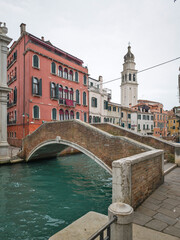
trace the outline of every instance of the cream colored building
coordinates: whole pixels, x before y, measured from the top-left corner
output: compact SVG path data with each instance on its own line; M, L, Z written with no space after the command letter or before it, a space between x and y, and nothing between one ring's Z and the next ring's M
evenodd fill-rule
M137 72L137 70L135 70L135 65L136 65L134 61L135 58L131 51L131 47L129 45L128 47L128 51L126 55L124 57L123 71L121 73L121 105L124 107L128 107L133 106L137 104L138 94Z
M131 129L131 116L134 111L135 110L130 109L132 108L124 107L122 105L121 110L121 126L128 129Z
M103 88L103 80L102 76L99 76L99 79L97 80L93 78L89 77L89 123L102 122L106 122L106 120L108 113L108 103L111 98L111 90L106 88Z
M121 121L121 105L116 103L110 102L108 104L108 110L107 115L106 122L109 122L115 124L120 125Z

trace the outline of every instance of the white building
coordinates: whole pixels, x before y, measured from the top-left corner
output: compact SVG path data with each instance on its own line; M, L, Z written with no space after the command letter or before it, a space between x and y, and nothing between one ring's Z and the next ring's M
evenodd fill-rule
M111 90L106 88L103 88L103 79L100 75L98 80L89 77L89 123L101 122L105 122L108 114L108 103L111 98Z
M135 58L131 51L131 47L129 45L128 47L128 51L126 55L124 57L123 71L121 73L121 105L124 107L128 107L133 106L137 104L138 94L137 72L137 70L135 70L135 65L134 58Z
M142 134L143 135L152 135L153 133L153 128L154 124L153 117L153 113L150 112L150 108L146 105L137 105L132 108L136 111L131 113L131 130L133 130Z

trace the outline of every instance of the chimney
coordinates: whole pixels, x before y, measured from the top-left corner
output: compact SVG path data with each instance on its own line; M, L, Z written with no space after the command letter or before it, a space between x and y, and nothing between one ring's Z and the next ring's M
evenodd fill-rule
M22 36L26 31L26 24L22 23L21 22L20 29L21 32L20 33Z
M44 41L44 36L43 37L42 35L41 40Z

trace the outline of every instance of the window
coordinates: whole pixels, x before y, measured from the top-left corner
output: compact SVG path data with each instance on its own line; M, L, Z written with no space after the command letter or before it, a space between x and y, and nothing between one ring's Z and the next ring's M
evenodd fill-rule
M114 106L113 106L113 111L117 112L116 111L116 107Z
M136 79L136 75L134 73L133 75L133 81L137 80Z
M58 75L59 77L63 77L63 70L62 66L59 66L58 69Z
M126 125L123 123L121 123L121 126L124 127Z
M141 115L138 115L138 119L141 120Z
M92 121L92 116L89 116L89 123L93 122Z
M17 114L15 109L14 114L14 118L15 124L17 119Z
M33 118L38 119L39 119L39 108L36 104L33 108Z
M79 90L76 90L76 103L79 104L80 104L80 103Z
M55 98L56 94L56 88L55 83L51 83L51 97L54 98Z
M70 113L70 119L74 119L74 111L71 110Z
M128 128L131 129L131 124L128 124Z
M108 101L104 100L104 109L108 109Z
M83 105L86 106L86 92L83 92Z
M92 87L93 86L93 82L90 82L90 86Z
M129 74L129 81L131 81L131 74Z
M151 116L151 120L153 120L153 116Z
M42 79L39 79L35 77L32 77L32 94L37 96L39 96L37 95L42 96Z
M63 121L64 119L64 113L63 109L60 109L59 113L59 117L60 121Z
M63 86L61 84L59 87L59 103L62 104L63 104Z
M52 110L52 120L56 120L56 109L54 107Z
M73 100L73 94L74 96L73 92L73 88L71 88L70 91L70 100L74 101Z
M84 77L84 85L87 85L87 79L85 74Z
M33 58L33 67L38 68L39 68L39 57L36 55L34 55Z
M147 125L147 130L149 130L149 125Z
M68 79L68 71L66 67L64 70L64 78L67 79Z
M147 115L147 120L149 120L149 115Z
M151 125L151 130L153 130L153 125Z
M74 71L70 70L69 75L69 80L73 81L73 72Z
M64 90L64 98L67 99L68 99L68 91L69 93L67 85Z
M140 128L140 124L138 124L138 130L142 130Z
M128 114L128 119L131 119L131 114Z
M121 118L123 118L123 112L121 112Z
M78 82L79 81L78 76L78 72L75 72L75 81Z
M143 115L143 120L146 120L146 115Z
M13 101L15 105L17 102L17 89L15 85L14 92L14 98Z
M65 112L65 120L69 120L69 113L67 109Z
M56 65L53 61L51 64L51 72L52 74L56 74Z
M79 119L80 117L80 116L79 112L76 112L76 119Z
M145 130L145 124L143 124L143 130Z
M97 98L93 97L91 99L91 106L93 107L97 107Z
M84 113L84 122L87 122L87 115L88 114Z

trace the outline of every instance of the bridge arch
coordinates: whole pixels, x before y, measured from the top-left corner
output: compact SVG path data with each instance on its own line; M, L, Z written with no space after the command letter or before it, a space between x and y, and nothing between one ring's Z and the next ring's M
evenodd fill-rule
M112 174L112 169L102 161L102 160L92 153L85 148L77 144L66 140L62 140L59 135L58 137L57 135L56 139L52 140L48 140L43 142L38 145L33 149L31 151L27 157L26 162L30 161L34 159L41 159L44 157L51 157L56 156L63 150L68 147L72 147L78 150L86 155L96 162L108 172L111 174Z

